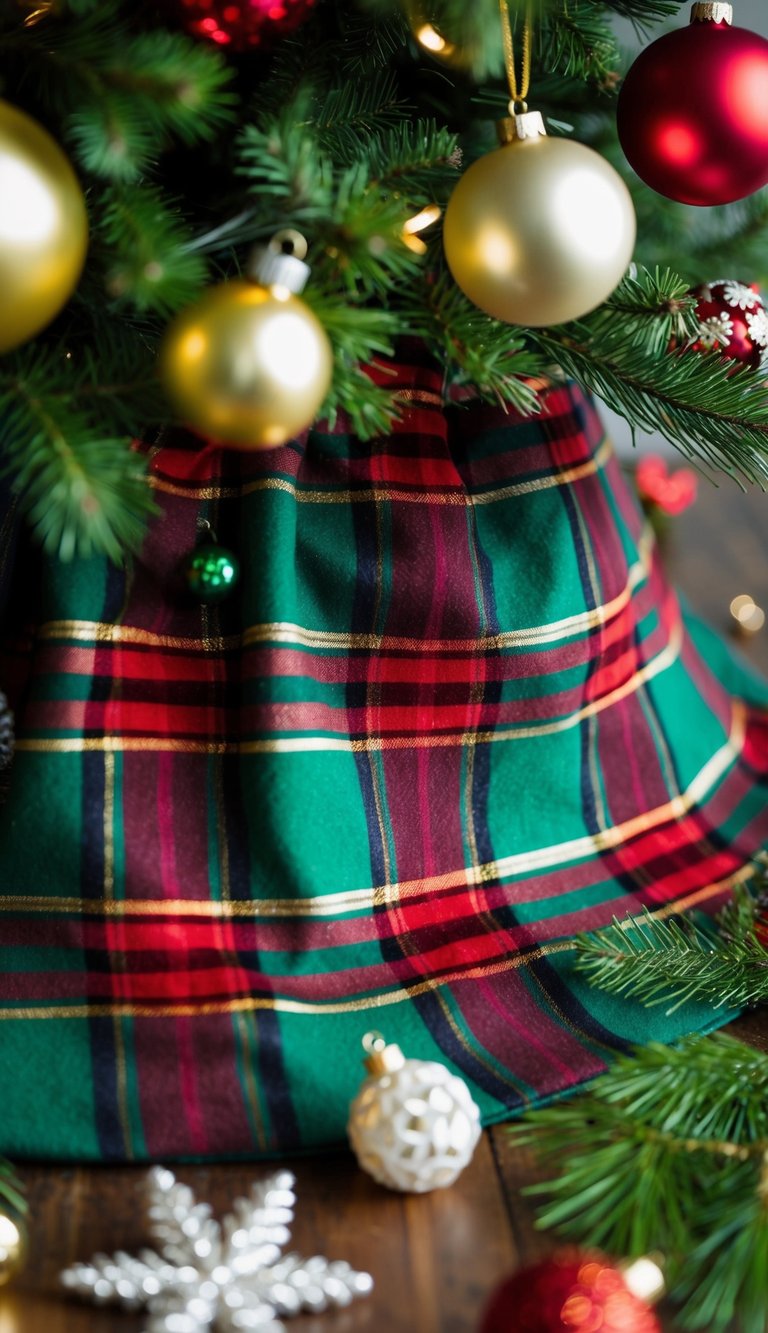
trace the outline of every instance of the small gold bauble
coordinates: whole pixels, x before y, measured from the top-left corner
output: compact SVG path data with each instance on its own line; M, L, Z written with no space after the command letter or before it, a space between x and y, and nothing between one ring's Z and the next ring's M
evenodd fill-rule
M87 215L82 190L69 161L54 139L33 119L5 101L0 101L0 320L0 354L18 346L37 334L58 314L76 286L84 262L88 240Z
M332 352L328 338L318 319L303 301L279 285L267 286L239 279L217 285L206 291L198 302L178 316L166 333L161 355L161 372L166 391L179 417L195 431L217 442L245 449L273 448L309 427L327 393L332 379Z
M0 1213L0 1288L8 1283L22 1267L26 1256L26 1233L21 1223L7 1215Z
M632 258L636 225L630 194L617 172L597 152L570 140L538 134L529 138L517 138L476 161L463 175L449 200L444 223L445 252L453 277L470 300L489 315L504 322L537 327L552 325L581 317L603 302L617 285Z

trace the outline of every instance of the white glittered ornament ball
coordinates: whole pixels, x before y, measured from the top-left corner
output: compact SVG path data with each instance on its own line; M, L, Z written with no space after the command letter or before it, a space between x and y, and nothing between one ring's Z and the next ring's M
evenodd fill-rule
M381 1184L395 1190L420 1193L451 1185L470 1161L481 1132L480 1113L464 1081L438 1062L405 1058L397 1045L387 1045L378 1034L368 1034L362 1043L369 1054L364 1064L370 1073L351 1105L348 1127L349 1141L361 1167Z

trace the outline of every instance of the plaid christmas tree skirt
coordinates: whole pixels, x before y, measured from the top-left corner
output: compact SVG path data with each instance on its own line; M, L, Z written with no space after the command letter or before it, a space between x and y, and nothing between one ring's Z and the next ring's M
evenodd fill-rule
M416 360L393 368L406 410L392 437L365 446L341 432L313 431L307 440L261 455L204 450L190 437L169 438L150 458L159 508L140 558L122 572L99 558L65 565L13 555L13 515L2 530L3 573L10 590L1 681L16 703L18 741L8 800L0 818L0 1149L19 1158L122 1159L255 1156L338 1141L361 1076L361 1036L376 1027L409 1055L442 1060L466 1079L488 1123L552 1097L594 1075L630 1042L670 1038L713 1017L690 1007L672 1018L590 991L574 973L569 938L626 912L717 908L768 839L768 688L739 665L711 633L684 619L592 407L576 388L547 391L541 416L525 421L479 403L443 408L439 371ZM203 519L243 562L239 589L216 609L185 601L176 572Z

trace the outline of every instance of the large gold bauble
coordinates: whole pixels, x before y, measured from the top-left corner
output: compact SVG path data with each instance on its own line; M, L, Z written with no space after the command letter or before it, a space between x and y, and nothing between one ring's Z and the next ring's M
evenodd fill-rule
M629 192L617 172L598 153L574 141L543 136L515 140L477 160L461 178L449 201L444 222L444 241L447 260L455 281L473 303L494 318L513 324L542 327L582 317L606 299L623 276L631 259L636 233L635 215Z
M88 221L82 190L68 159L52 137L33 119L5 101L0 101L0 326L0 353L6 352L33 337L55 317L72 294L82 270L88 243Z
M26 1256L27 1242L26 1231L20 1222L4 1213L0 1213L0 1287L6 1285L22 1267Z
M165 335L161 356L161 372L166 391L179 417L195 431L214 441L245 449L271 448L282 444L309 426L329 389L332 376L332 350L321 323L303 301L281 286L268 287L244 280L233 280L208 289L197 303L178 316Z

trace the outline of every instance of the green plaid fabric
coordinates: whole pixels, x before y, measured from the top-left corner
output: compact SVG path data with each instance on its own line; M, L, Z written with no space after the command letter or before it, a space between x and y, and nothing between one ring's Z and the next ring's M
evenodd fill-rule
M405 409L392 437L364 446L338 428L263 454L220 453L178 436L152 452L150 470L161 511L139 559L123 572L98 559L65 565L12 556L13 519L3 529L4 576L11 590L0 683L14 698L19 734L10 790L0 823L0 1075L4 1092L0 1148L11 1155L79 1159L250 1157L340 1140L360 1075L360 1037L375 1027L413 1056L440 1059L466 1079L488 1123L550 1098L594 1075L631 1041L673 1037L712 1018L690 1008L672 1018L589 991L573 973L570 937L626 912L716 908L768 839L768 689L733 660L710 632L685 621L589 402L573 387L547 391L541 416L526 421L479 403L444 408L439 370L416 357L392 368ZM203 519L242 559L237 593L215 611L184 600L177 566L194 545Z

